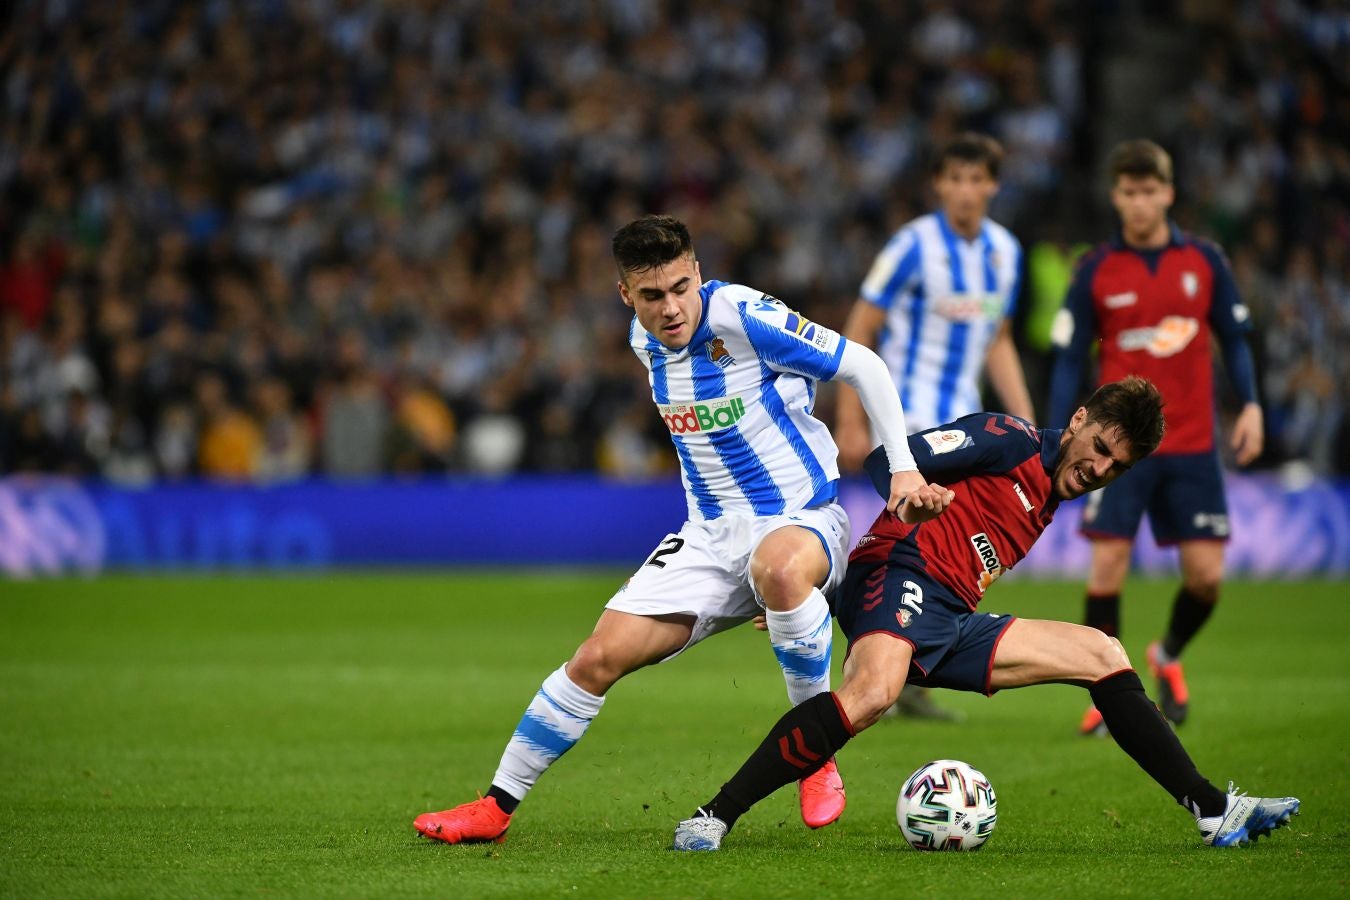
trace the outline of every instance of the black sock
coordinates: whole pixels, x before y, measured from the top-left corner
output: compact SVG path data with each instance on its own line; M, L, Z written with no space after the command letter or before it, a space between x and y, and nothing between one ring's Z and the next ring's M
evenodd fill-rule
M1156 707L1145 694L1143 686L1135 670L1125 670L1098 681L1089 687L1093 702L1101 714L1112 737L1146 772L1181 804L1202 816L1220 815L1226 807L1226 795L1204 778L1198 771L1173 731Z
M487 792L487 796L496 800L499 807L503 812L509 815L513 813L521 801L494 784L492 784Z
M804 701L784 715L773 727L760 745L711 801L699 809L721 819L730 826L754 804L783 786L808 776L822 767L852 737L853 729L832 693L823 693Z
M1086 596L1084 622L1087 626L1095 628L1112 637L1118 637L1120 615L1119 611L1120 601L1120 593L1094 595L1089 592Z
M1162 648L1169 658L1177 658L1214 611L1215 602L1205 602L1204 598L1182 587L1175 598L1167 633L1162 642Z

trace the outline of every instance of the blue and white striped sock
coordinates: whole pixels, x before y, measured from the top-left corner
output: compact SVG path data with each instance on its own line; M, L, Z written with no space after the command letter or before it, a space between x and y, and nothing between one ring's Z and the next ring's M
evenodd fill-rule
M548 677L527 708L505 749L492 783L519 800L524 798L541 774L581 738L604 702L604 697L590 694L577 685L568 677L564 665Z
M830 690L830 666L833 628L827 601L819 588L814 588L805 601L795 609L787 612L766 611L766 619L773 649L783 671L790 702L795 706L814 696Z

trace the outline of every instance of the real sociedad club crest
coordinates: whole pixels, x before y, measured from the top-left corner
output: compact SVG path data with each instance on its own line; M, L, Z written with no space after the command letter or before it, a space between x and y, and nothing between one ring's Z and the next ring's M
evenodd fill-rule
M720 367L724 369L735 363L735 359L728 350L724 347L724 340L720 338L716 338L709 342L707 348L707 352L709 359Z

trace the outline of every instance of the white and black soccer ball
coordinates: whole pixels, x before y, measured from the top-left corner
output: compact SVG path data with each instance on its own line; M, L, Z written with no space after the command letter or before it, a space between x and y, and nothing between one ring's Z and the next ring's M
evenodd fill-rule
M897 802L897 823L909 844L919 850L973 851L982 847L994 830L997 820L997 801L993 787L986 776L965 762L954 760L937 760L921 766L904 783Z

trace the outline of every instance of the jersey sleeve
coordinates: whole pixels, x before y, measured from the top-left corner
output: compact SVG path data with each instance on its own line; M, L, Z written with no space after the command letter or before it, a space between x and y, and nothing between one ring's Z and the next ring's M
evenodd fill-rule
M1226 258L1219 247L1207 241L1197 241L1197 245L1208 261L1212 271L1212 293L1209 315L1211 328L1220 344L1228 374L1236 394L1243 403L1256 402L1257 396L1253 361L1246 337L1252 326L1248 308L1242 303L1235 279Z
M864 300L884 310L890 309L899 295L913 286L921 271L920 246L915 228L907 227L896 234L876 257L859 293Z
M760 294L757 299L738 300L738 310L742 327L753 348L762 361L777 371L789 372L822 381L830 380L836 374L846 341L837 332L811 321L789 308L781 301L767 294Z
M1053 427L1061 427L1066 424L1075 407L1082 381L1082 371L1092 345L1096 338L1097 325L1092 289L1100 254L1092 254L1081 261L1075 272L1063 306L1056 315L1052 328L1051 339L1055 350L1046 423Z
M951 423L911 435L908 443L920 472L928 481L946 485L976 474L1009 471L1040 450L1034 427L1020 419L1006 414L976 413ZM888 497L891 474L884 448L876 448L865 461L864 468L878 493L884 498Z

